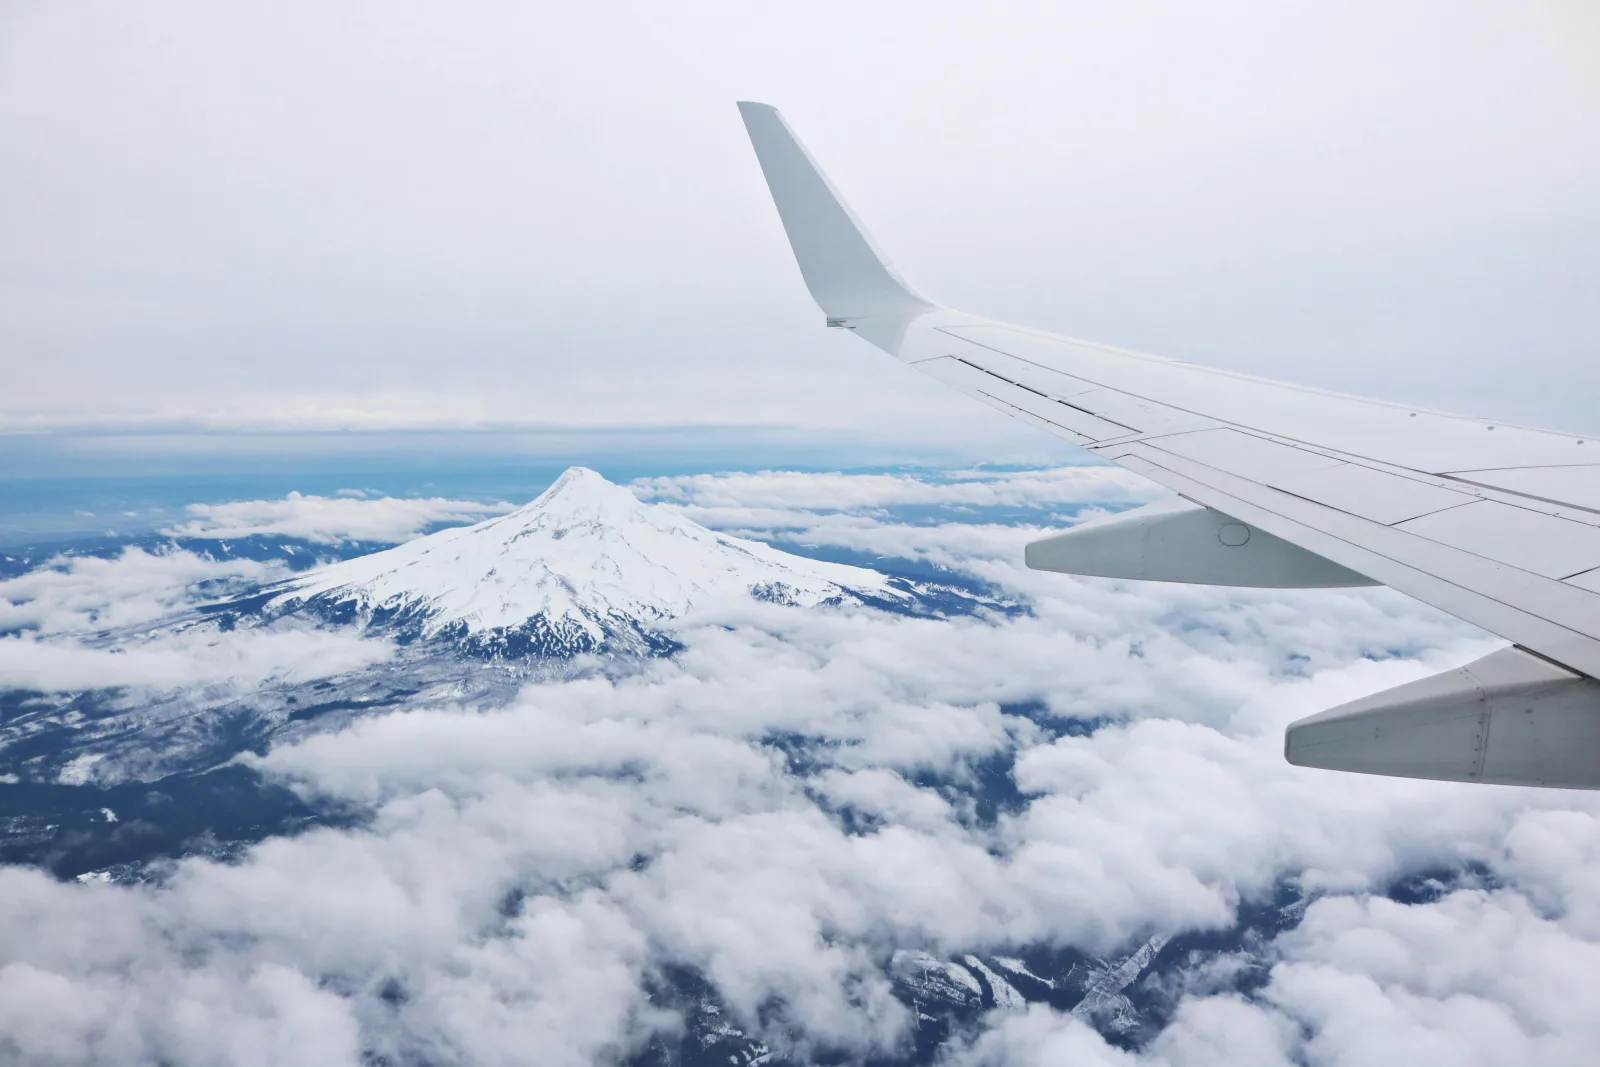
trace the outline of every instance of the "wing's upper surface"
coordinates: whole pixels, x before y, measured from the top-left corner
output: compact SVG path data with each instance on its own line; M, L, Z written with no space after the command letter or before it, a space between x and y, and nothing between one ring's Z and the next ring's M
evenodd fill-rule
M1600 675L1600 469L1583 461L1600 446L1576 437L1470 420L1328 394L1167 362L956 316L934 315L907 330L897 356L974 397L1057 434L1199 502L1474 623L1587 675Z
M1600 788L1600 442L1313 390L1056 336L944 309L918 296L894 271L776 111L765 105L739 105L805 279L832 326L843 327L958 390L1162 484L1192 502L1116 517L1117 529L1077 528L1029 547L1029 565L1084 574L1270 586L1383 583L1513 641L1515 645L1466 667L1292 723L1284 747L1289 761L1307 766L1453 780Z
M910 300L857 301L867 314L837 314L850 300L834 294L829 318L971 397L1088 449L1196 501L1483 627L1586 675L1600 676L1600 442L1323 392L1059 337ZM813 292L833 293L828 279L813 280L834 226L854 218L775 111L764 105L741 105L775 199ZM873 286L902 283L864 234L849 250L847 270Z

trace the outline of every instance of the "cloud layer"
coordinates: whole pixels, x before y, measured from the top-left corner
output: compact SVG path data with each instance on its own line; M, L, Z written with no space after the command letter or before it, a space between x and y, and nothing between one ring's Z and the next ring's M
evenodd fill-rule
M949 508L1024 508L1037 510L1068 505L1144 502L1165 491L1129 471L1109 465L1089 464L1042 469L1004 470L960 470L941 472L858 474L776 471L713 473L643 478L633 484L643 497L701 508L766 508L781 512L790 509L807 512L852 511L911 505L934 505Z
M258 500L211 504L191 504L186 509L194 519L162 532L175 537L224 539L258 535L276 535L332 544L350 540L394 543L405 541L440 525L458 525L513 510L510 504L430 498L365 497L359 491L332 497L291 492L281 500Z
M130 546L114 558L61 557L16 578L0 581L0 688L66 692L115 687L169 691L220 684L246 689L270 680L303 681L345 672L383 661L394 653L392 644L344 632L285 626L269 630L222 630L208 626L172 628L155 624L176 618L194 606L289 574L281 565L241 559L214 560L182 550L153 552ZM323 540L350 524L341 517L332 528L305 523L305 530ZM273 501L242 505L244 511Z
M187 551L151 552L132 546L115 558L63 557L18 577L0 580L0 633L25 629L48 634L129 627L168 616L206 596L215 597L220 591L270 580L287 573L280 567L249 560L210 560Z
M1262 946L1266 980L1240 993L1228 957L1197 958L1172 973L1173 1020L1137 1052L1114 1047L1078 1018L1041 1008L996 1012L954 1043L953 1064L1365 1064L1384 1059L1492 1064L1591 1062L1600 1046L1592 972L1600 952L1600 805L1590 795L1345 776L1294 768L1281 760L1281 727L1302 714L1466 660L1495 646L1485 635L1385 590L1273 594L1081 580L1021 571L997 532L976 554L960 524L880 525L860 512L844 515L891 547L940 553L1031 602L1030 615L946 620L727 604L682 621L676 658L529 686L505 706L426 706L374 717L270 751L255 765L300 791L368 814L365 825L265 841L233 865L190 858L146 886L62 885L28 869L0 870L0 1047L29 1063L274 1062L515 1063L538 1048L542 1062L582 1064L629 1056L678 1021L648 994L665 966L689 966L706 977L732 1022L800 1060L824 1053L854 1058L903 1050L911 1020L884 973L897 947L946 955L1052 944L1106 953L1153 934L1229 927L1239 906L1291 881L1313 897L1302 923ZM728 507L800 511L796 499L883 502L884 483L784 475L795 500L758 481L713 483ZM963 787L997 757L1010 769L1017 802L982 818ZM1436 873L1445 881L1419 904L1382 898L1395 880Z

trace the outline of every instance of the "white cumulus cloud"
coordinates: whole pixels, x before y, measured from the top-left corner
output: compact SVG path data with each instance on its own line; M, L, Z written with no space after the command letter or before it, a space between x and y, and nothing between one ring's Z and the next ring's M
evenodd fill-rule
M677 626L682 652L629 671L536 682L501 706L430 704L370 717L272 749L252 765L311 800L362 814L352 825L264 841L233 864L192 857L144 886L58 884L34 870L0 870L0 1051L24 1062L61 1063L422 1062L586 1064L630 1057L680 1023L650 992L666 968L689 967L706 978L729 1020L797 1061L904 1053L913 1014L893 993L885 968L895 950L1012 955L1034 944L1113 953L1152 935L1229 928L1241 906L1294 884L1314 898L1298 928L1262 935L1263 982L1233 989L1228 960L1183 960L1165 980L1179 1000L1166 1026L1133 1051L1109 1043L1078 1017L1040 1007L994 1013L948 1050L949 1063L1146 1065L1593 1062L1600 1046L1590 974L1600 962L1600 799L1588 794L1347 776L1292 767L1281 759L1282 726L1298 716L1466 660L1496 646L1486 635L1386 590L1269 593L1072 579L1021 571L995 528L978 537L947 522L917 529L925 546L1026 598L1029 614L945 620L753 603L710 607ZM999 759L1011 768L1014 803L984 818L961 787ZM1468 870L1474 882L1409 905L1381 896L1398 879Z
M214 561L186 551L152 552L130 547L114 558L62 557L15 578L0 580L0 632L28 629L44 633L125 627L153 621L191 605L198 599L217 598L222 590L283 577L288 571L277 565L245 560Z
M365 499L342 495L330 497L291 492L281 500L255 500L213 504L192 504L186 508L192 519L162 532L171 536L222 539L259 535L280 535L331 544L351 540L399 543L416 536L433 526L463 524L512 510L512 505L436 498L406 498L384 497Z
M27 635L0 637L0 687L55 692L114 687L137 687L168 690L226 682L234 686L250 686L273 680L288 682L305 681L360 669L385 660L394 652L390 642L345 632L293 629L217 631L198 629L131 639L111 645L90 646L72 639L42 639Z

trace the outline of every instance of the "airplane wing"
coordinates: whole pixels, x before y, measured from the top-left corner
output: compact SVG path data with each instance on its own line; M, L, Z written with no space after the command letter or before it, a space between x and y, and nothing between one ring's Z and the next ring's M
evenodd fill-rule
M1319 391L1062 337L942 308L913 290L887 261L775 108L747 101L738 105L807 286L832 327L847 329L915 368L984 403L1160 483L1182 497L1076 528L1028 547L1029 567L1126 578L1277 587L1385 584L1514 642L1476 664L1322 713L1290 726L1285 745L1289 761L1307 766L1452 780L1600 788L1600 637L1600 441Z

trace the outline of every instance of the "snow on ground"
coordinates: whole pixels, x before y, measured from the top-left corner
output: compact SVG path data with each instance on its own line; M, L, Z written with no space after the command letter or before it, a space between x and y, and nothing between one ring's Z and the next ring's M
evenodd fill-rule
M876 571L796 557L764 544L711 531L663 506L647 504L590 469L573 466L533 502L506 515L470 526L441 531L386 551L325 566L293 581L268 607L288 606L314 599L355 600L365 609L421 608L429 617L423 632L430 635L460 622L473 632L518 626L535 616L580 627L597 640L603 633L598 620L620 616L649 621L682 615L692 605L714 598L750 596L809 606L840 598L905 596Z

